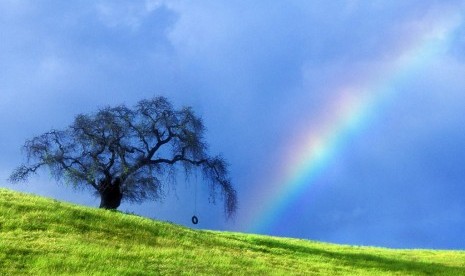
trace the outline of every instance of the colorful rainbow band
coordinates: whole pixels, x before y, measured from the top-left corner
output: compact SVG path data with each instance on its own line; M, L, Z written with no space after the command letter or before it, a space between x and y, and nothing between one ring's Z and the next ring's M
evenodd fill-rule
M276 223L284 219L283 215L293 203L301 196L302 192L314 183L346 147L348 142L358 137L372 123L377 114L381 112L399 96L399 88L414 74L435 60L447 51L457 28L462 20L461 14L457 14L438 20L433 28L421 34L417 34L416 38L402 48L393 60L384 64L383 68L375 75L370 75L370 80L361 82L366 85L350 87L343 87L337 90L339 97L330 107L325 108L326 113L331 115L322 120L318 126L314 126L309 129L307 135L303 135L304 139L289 150L294 156L281 171L281 176L274 180L269 191L261 195L261 199L256 200L263 203L262 208L257 208L256 212L249 215L246 227L249 232L268 233L275 227Z

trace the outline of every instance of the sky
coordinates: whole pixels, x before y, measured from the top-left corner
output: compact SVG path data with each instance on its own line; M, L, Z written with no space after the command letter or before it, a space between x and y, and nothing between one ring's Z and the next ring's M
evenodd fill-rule
M143 99L166 95L176 107L191 106L204 120L211 155L221 153L229 163L233 183L238 193L239 209L234 219L225 220L221 197L210 203L207 185L198 177L166 187L166 196L161 202L146 202L138 205L122 204L120 210L196 228L262 234L346 244L404 248L465 249L465 44L465 2L456 0L418 0L372 1L350 0L318 1L181 1L173 0L97 1L0 0L0 186L90 206L98 206L100 200L87 191L78 191L57 183L45 169L25 183L11 184L6 181L13 169L25 160L21 147L26 140L49 130L66 128L77 114L93 112L102 107L123 104L131 106ZM190 224L195 209L199 225Z

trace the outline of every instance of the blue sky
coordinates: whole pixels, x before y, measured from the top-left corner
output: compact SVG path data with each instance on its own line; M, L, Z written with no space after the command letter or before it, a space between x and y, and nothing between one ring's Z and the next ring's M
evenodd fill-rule
M230 163L231 175L239 196L239 210L234 221L225 221L222 212L222 204L210 205L206 188L199 188L198 209L201 228L247 232L252 232L251 224L261 219L258 209L270 203L265 195L273 188L270 177L285 167L294 146L304 133L310 133L332 109L328 109L340 96L340 87L363 87L367 82L376 86L378 78L388 78L386 68L395 58L416 54L414 45L425 40L447 40L427 62L422 62L391 88L397 96L373 111L365 126L349 138L322 171L317 181L308 184L275 221L272 226L260 228L259 233L349 244L412 248L436 248L465 249L465 115L465 4L461 1L361 1L357 0L311 1L54 1L0 0L0 127L0 172L1 186L97 207L99 200L84 191L75 191L54 182L46 170L26 183L11 185L5 181L13 169L23 161L21 147L25 140L53 128L65 128L77 114L95 111L99 107L124 103L131 105L142 99L160 95L169 97L176 106L191 105L204 119L208 132L206 136L213 154L222 153ZM124 205L121 209L190 226L193 211L192 184L179 181L175 187L169 186L164 202L148 202L141 205ZM352 93L355 98L360 96L356 89ZM443 24L448 32L441 32ZM365 93L377 93L368 89Z

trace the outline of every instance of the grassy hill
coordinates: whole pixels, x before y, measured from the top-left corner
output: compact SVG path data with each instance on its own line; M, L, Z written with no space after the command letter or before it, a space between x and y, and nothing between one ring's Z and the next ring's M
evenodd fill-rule
M130 275L178 274L291 275L465 275L465 252L457 251L413 250L398 250L364 247L344 246L301 240L234 233L194 230L179 226L121 213L79 206L31 195L0 189L0 275L35 274Z

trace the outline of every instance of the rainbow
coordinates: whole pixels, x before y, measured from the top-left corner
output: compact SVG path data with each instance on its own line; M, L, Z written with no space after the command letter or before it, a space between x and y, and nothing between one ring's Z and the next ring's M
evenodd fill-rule
M326 117L320 118L318 125L306 130L301 139L287 150L287 160L278 171L278 177L275 177L268 190L257 198L255 202L262 202L261 206L256 206L256 210L249 215L245 226L249 232L264 233L272 231L288 208L316 181L346 147L349 141L355 138L363 132L382 110L387 108L399 95L399 87L421 69L430 64L447 50L453 38L455 31L462 20L462 15L457 13L437 20L428 29L416 34L411 34L410 40L401 46L392 60L383 64L378 72L360 78L355 86L343 86L336 90L338 96L325 110Z

